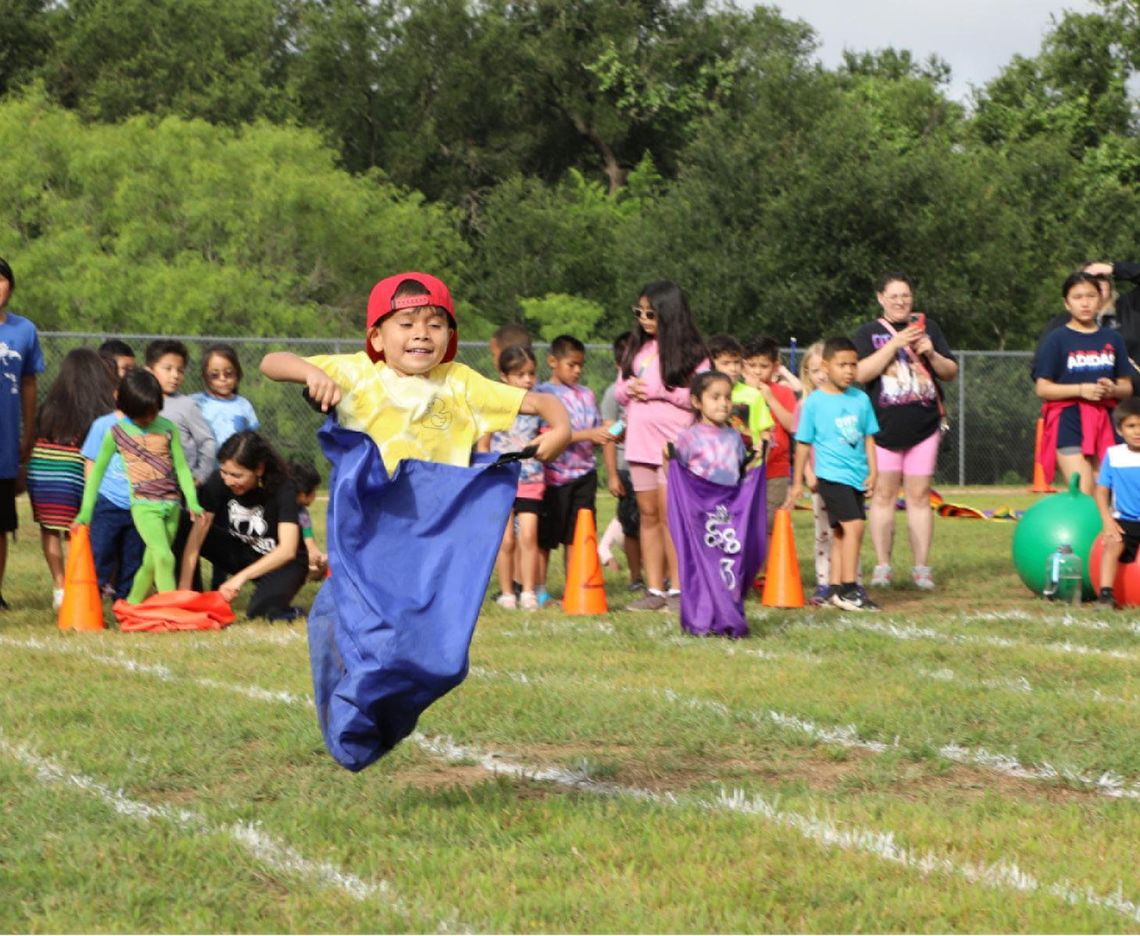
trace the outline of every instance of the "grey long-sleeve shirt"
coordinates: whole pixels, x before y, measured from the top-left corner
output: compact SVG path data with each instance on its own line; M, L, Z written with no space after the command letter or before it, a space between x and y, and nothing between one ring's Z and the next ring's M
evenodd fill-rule
M192 397L180 394L166 396L161 415L169 419L178 426L185 456L196 484L201 484L212 472L216 466L216 442L212 431Z

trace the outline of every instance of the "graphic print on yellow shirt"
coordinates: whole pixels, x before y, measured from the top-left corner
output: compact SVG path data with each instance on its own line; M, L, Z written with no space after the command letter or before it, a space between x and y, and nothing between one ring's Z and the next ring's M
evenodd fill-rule
M390 474L404 457L462 466L470 465L472 447L481 435L510 428L527 391L486 378L457 361L438 365L423 377L398 375L382 362L373 363L364 351L347 355L318 355L304 359L329 375L341 388L342 398L336 409L341 427L368 434L376 444Z

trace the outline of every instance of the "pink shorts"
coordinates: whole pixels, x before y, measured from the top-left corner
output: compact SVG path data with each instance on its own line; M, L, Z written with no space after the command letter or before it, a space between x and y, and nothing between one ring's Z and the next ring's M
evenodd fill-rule
M892 472L907 476L921 476L932 477L935 472L941 432L936 430L930 437L907 449L897 451L875 446L878 473Z
M630 462L629 469L634 492L647 492L666 485L666 475L663 467L659 465L652 465L644 463Z

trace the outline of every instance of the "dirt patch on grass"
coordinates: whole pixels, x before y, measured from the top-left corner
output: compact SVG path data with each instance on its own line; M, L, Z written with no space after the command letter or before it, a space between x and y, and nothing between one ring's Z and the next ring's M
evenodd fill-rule
M555 768L599 785L611 784L660 794L689 792L719 786L727 789L764 787L803 791L826 796L849 794L884 794L914 802L947 801L971 801L994 795L1014 800L1041 800L1061 804L1102 799L1098 791L1079 789L1059 781L1023 779L969 765L951 764L932 759L910 760L858 750L817 747L773 750L770 756L735 753L689 753L663 748L635 749L625 746L533 744L498 748L505 762L543 768ZM401 770L398 778L419 787L472 786L493 780L494 775L481 766L438 763ZM536 781L518 784L517 796L528 799L553 795L558 786Z

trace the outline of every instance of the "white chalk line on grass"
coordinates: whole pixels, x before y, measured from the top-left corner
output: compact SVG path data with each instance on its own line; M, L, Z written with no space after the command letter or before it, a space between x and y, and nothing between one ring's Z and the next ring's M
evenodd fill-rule
M275 701L291 705L308 703L310 699L280 690L267 690L258 687L224 683L208 678L175 675L166 665L139 662L121 654L111 655L91 652L90 646L57 640L50 641L37 638L18 639L0 635L0 645L70 656L83 660L90 660L131 672L143 673L167 682L176 681L192 682L207 688L234 691L258 701Z
M32 772L42 784L74 788L96 797L118 814L144 822L161 821L170 823L195 835L206 836L220 833L228 837L263 864L277 871L294 875L341 892L354 900L361 901L377 896L382 897L399 913L406 912L386 881L368 882L325 861L314 861L305 857L292 847L276 840L254 824L243 822L213 825L204 817L192 811L160 804L156 805L129 798L120 790L114 790L88 776L69 771L56 761L36 753L26 746L8 741L0 729L0 750Z
M1036 690L1026 677L1022 676L1010 679L988 679L982 680L960 679L954 671L947 668L932 671L916 667L916 673L924 678L938 682L954 682L961 686L1003 691L1026 695L1035 694ZM1044 690L1048 693L1079 701L1121 706L1134 706L1140 704L1140 699L1129 699L1119 696L1106 695L1095 688L1088 691L1055 688Z
M954 619L964 624L1016 621L1042 625L1085 629L1104 632L1125 631L1135 635L1140 635L1140 623L1131 620L1091 618L1065 613L1059 615L1035 614L1015 609L1008 611L974 612L960 613Z
M939 754L948 760L965 765L979 767L1017 779L1045 782L1061 780L1093 789L1101 795L1116 798L1140 799L1140 785L1126 781L1108 770L1095 777L1065 764L1059 767L1046 763L1036 766L1023 766L1014 756L981 748L966 748L951 742L938 748ZM198 684L206 688L235 692L255 700L307 706L310 700L283 691L269 690L254 686L225 683L207 678L176 676L166 667L140 663L121 657L85 654L83 650L69 645L30 638L22 641L0 635L0 644L62 654L70 654L134 672L145 673L166 681L180 680ZM823 726L795 715L768 710L762 713L742 713L756 724L767 721L805 735L813 740L833 745L879 753L900 745L898 738L891 744L861 737L856 725ZM696 697L683 697L669 689L630 687L629 691L657 692L673 703L680 703L730 716L731 712L721 703ZM521 685L535 686L548 680L517 671L504 674L477 666L470 669L473 676L487 679L504 678ZM603 680L590 679L596 685L611 686ZM577 677L576 684L581 685L582 679Z
M1037 643L1004 637L950 633L910 624L892 622L888 619L872 621L844 616L839 616L826 623L798 623L801 628L860 631L882 635L898 640L926 640L954 644L970 644L996 647L1003 649L1019 649L1038 650L1086 656L1100 656L1123 661L1140 662L1140 655L1121 650L1091 647L1069 642Z
M823 846L872 854L926 875L936 871L960 876L969 881L990 887L1045 892L1074 905L1084 904L1120 912L1140 922L1140 905L1124 897L1120 887L1115 894L1103 895L1065 881L1044 885L1006 859L992 865L960 863L928 853L920 856L895 844L894 834L855 829L845 830L826 820L781 810L759 796L747 797L741 792L724 793L716 800L686 797L592 781L585 771L572 772L558 768L518 765L488 753L455 744L448 739L430 738L416 731L410 739L428 753L454 761L475 761L485 770L606 794L671 805L682 805L761 816L793 830ZM180 680L199 684L205 688L227 690L258 700L296 705L308 702L288 693L216 681L174 676L164 667L122 667L130 671L159 676L166 681ZM882 743L849 738L844 731L829 730L821 740L878 748ZM4 644L58 652L68 651L33 639L25 643L4 637ZM809 733L819 730L812 723L784 716L784 725ZM518 672L508 675L514 681L533 686L537 679ZM724 714L731 711L721 703L689 699ZM122 666L127 661L111 657L89 658L108 665ZM366 887L374 887L387 894L391 887L385 881L372 886L360 881ZM139 803L144 810L174 811ZM327 865L302 859L309 866L323 868ZM122 796L84 779L114 797ZM10 751L16 750L0 738L0 745ZM495 671L483 670L481 675L493 678Z
M967 748L952 742L938 746L939 756L956 763L984 769L1016 779L1046 782L1061 780L1095 790L1098 794L1113 798L1140 799L1140 784L1130 783L1108 770L1093 776L1068 765L1056 767L1048 763L1026 767L1011 755L980 748ZM711 712L725 718L744 718L759 726L766 722L800 733L815 741L845 748L865 750L877 754L901 747L899 737L889 743L863 737L855 724L826 726L799 716L774 710L735 712L723 703L698 697L684 696L670 689L627 687L618 691L657 694L671 703ZM521 685L534 686L551 682L546 678L515 672L501 674L484 668L472 668L472 675L484 679L504 678ZM575 677L575 686L581 686L585 681L597 686L614 688L611 683L595 678Z
M899 844L894 834L851 826L845 827L822 817L782 809L767 799L739 791L723 791L714 798L667 793L591 780L584 772L523 764L468 746L459 745L447 738L427 737L417 732L411 737L425 752L453 761L474 762L487 772L554 784L589 793L620 797L671 807L685 807L759 817L776 826L790 829L820 847L867 854L926 876L936 873L963 878L967 882L993 889L1047 894L1074 906L1083 905L1116 912L1140 922L1140 904L1124 896L1122 885L1113 894L1102 894L1065 880L1045 884L1006 858L990 864L960 862L932 851L921 853Z

